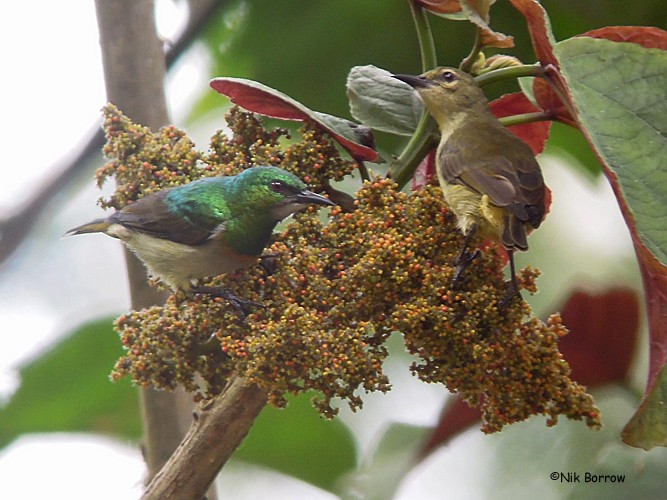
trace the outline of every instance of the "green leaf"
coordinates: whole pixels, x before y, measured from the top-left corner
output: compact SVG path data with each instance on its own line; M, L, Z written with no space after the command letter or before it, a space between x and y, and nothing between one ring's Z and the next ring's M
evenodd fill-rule
M409 136L413 134L424 110L423 105L412 88L408 85L392 77L390 72L372 65L352 67L347 79L347 94L349 99L351 115L357 120L374 129L395 134Z
M622 437L624 442L644 449L649 450L655 446L667 446L667 419L665 415L665 401L667 401L667 370L663 365L663 368L657 376L651 391L647 393L640 407L626 426L623 431Z
M293 476L332 492L337 482L342 475L354 469L356 462L356 449L354 439L348 428L338 420L329 421L322 418L312 406L307 395L291 399L288 406L285 410L267 406L254 423L249 435L236 452L234 458L268 467Z
M117 334L112 330L112 319L104 319L84 325L40 357L20 368L21 385L8 404L0 409L0 447L4 447L21 434L36 432L59 432L68 431L95 432L137 439L142 432L136 391L128 381L113 384L109 379L109 374L122 351Z
M667 263L667 172L666 164L667 152L667 51L645 48L636 44L612 42L608 40L579 37L560 42L555 49L561 68L579 115L579 120L600 157L618 178L618 186L634 217L637 231L641 240L662 263Z

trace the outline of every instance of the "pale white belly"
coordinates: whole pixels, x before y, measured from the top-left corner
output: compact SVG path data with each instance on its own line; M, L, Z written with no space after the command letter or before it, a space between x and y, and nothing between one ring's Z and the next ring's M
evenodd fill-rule
M258 259L252 256L239 256L224 247L219 239L211 239L202 245L192 246L161 239L140 232L132 231L118 224L114 224L108 228L107 233L124 241L128 247L138 256L146 266L150 274L161 279L174 290L188 290L192 279L225 274L250 265Z

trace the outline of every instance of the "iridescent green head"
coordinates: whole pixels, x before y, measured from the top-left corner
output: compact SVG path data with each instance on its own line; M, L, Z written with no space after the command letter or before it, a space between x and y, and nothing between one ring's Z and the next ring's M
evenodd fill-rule
M326 205L335 205L325 197L307 190L306 184L293 174L277 167L269 166L259 166L247 169L240 174L234 177L228 196L229 205L234 207L267 213L276 221L282 220L289 215L309 204Z

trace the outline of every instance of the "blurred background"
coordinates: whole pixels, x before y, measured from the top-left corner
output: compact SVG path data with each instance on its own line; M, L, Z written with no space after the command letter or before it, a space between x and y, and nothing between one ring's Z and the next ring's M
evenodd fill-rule
M344 407L334 423L321 421L305 397L293 402L285 412L268 408L231 464L223 470L219 480L225 498L389 498L528 498L539 489L541 498L626 498L631 493L647 498L665 498L667 454L662 448L647 453L621 444L619 433L639 403L645 382L647 357L645 320L626 381L593 390L604 415L605 429L592 433L582 423L565 421L548 430L542 417L511 426L498 435L484 436L474 424L414 466L413 454L436 423L448 394L445 387L420 383L408 370L411 360L395 335L386 369L395 388L386 395L364 395L364 409L354 415ZM121 350L110 321L129 309L129 298L120 243L103 236L60 239L65 230L101 215L93 174L102 161L99 153L63 183L23 242L0 265L0 470L0 498L36 498L68 493L68 498L132 499L140 495L144 468L139 447L140 425L136 393L129 383L110 384L108 375ZM398 73L419 73L419 49L405 0L359 1L226 1L206 29L170 69L167 86L173 121L205 149L214 130L223 127L228 101L207 86L214 76L237 76L257 80L287 94L315 110L350 118L345 92L345 80L352 66L372 64ZM4 72L0 97L3 156L0 190L0 223L19 213L44 185L58 176L98 126L105 95L93 1L37 2L7 4L0 19ZM531 250L518 256L517 264L541 268L540 293L529 299L540 318L559 309L575 289L597 294L619 286L642 295L632 244L616 202L589 148L578 132L555 123L547 150L539 159L554 199L549 218L530 238ZM543 0L558 40L610 24L667 27L667 3L642 0L631 5L621 0ZM430 16L441 64L456 65L468 53L474 32L471 25ZM534 59L523 19L508 2L500 1L492 9L492 28L515 37L516 48L504 51L531 63ZM156 0L157 25L167 47L179 37L189 11L185 1ZM625 484L568 484L549 480L551 471L626 474ZM405 140L379 134L376 141L385 156L397 153ZM510 85L488 89L497 96L517 88ZM0 227L4 252L8 234Z

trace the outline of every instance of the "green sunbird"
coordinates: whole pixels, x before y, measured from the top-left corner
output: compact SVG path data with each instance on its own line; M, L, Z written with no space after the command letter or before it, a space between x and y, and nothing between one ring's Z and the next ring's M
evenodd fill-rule
M268 243L275 227L279 221L309 205L335 205L330 200L306 189L306 185L296 176L280 168L269 166L258 166L250 168L235 176L203 178L184 185L160 191L144 197L103 219L98 219L70 230L66 235L100 232L119 239L137 255L152 275L161 279L175 291L195 292L201 289L211 293L210 287L193 288L192 279L224 274L255 264Z
M466 249L473 235L478 232L486 238L502 243L509 255L512 278L508 299L518 292L515 273L513 254L516 250L528 250L527 234L530 229L539 227L545 215L545 186L540 167L528 145L505 128L492 113L485 96L474 77L454 68L439 67L418 76L393 75L398 79L413 87L439 126L441 137L436 153L436 167L438 179L446 202L457 218L459 227L466 237L459 259L454 280L458 281L462 272L479 252L467 253Z

